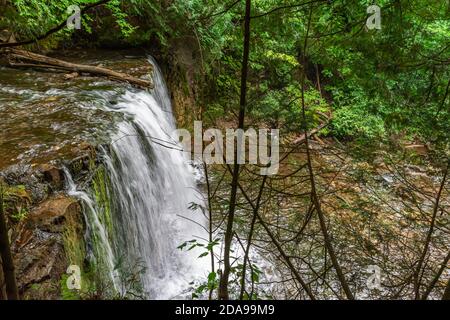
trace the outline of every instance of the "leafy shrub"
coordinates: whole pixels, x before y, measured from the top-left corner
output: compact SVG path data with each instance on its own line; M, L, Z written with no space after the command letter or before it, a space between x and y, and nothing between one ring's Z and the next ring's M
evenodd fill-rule
M371 139L382 137L385 133L384 123L382 119L378 116L367 112L362 109L350 106L346 106L334 111L333 128L335 134L339 137L363 137Z

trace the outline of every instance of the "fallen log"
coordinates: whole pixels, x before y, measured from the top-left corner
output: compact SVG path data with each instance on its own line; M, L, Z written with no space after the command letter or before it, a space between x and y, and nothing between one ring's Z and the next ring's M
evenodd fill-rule
M67 72L67 70L59 67L54 66L44 65L29 63L17 63L10 61L9 60L6 64L10 67L19 68L23 68L42 69L53 69L49 71L52 72L59 71L63 72Z
M144 88L153 88L153 85L151 81L134 77L127 74L100 67L73 63L23 50L10 48L5 50L9 61L9 66L14 67L34 66L41 68L48 68L80 73L88 73L97 76L104 76L114 80L125 82ZM32 62L30 63L22 63L22 61Z
M321 124L317 127L308 132L308 138L309 138L317 133L329 125L329 119L328 121ZM293 145L297 145L303 143L306 139L306 138L305 134L302 134L302 135L295 139L291 144Z

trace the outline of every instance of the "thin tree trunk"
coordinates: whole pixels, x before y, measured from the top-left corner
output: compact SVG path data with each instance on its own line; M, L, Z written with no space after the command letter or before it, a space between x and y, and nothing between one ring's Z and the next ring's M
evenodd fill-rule
M320 79L319 69L317 64L315 64L316 77L317 81L317 87L321 97L323 97L322 92L321 86Z
M434 230L437 214L439 210L439 206L442 192L446 183L450 161L445 170L440 186L439 190L437 194L431 220L430 225L425 242L425 244L418 262L417 267L414 274L415 299L419 299L421 283L421 279L420 275L421 271L429 246L431 242L431 238Z
M261 201L262 195L267 178L267 174L263 178L263 180L259 191L258 196L255 207L253 211L253 215L249 232L248 236L247 243L245 250L243 265L242 275L241 282L241 289L239 299L242 300L243 298L244 293L245 289L245 282L247 262L251 245L254 229L255 224L257 219L257 214L259 210Z
M424 300L426 300L431 292L434 288L439 279L443 273L448 267L448 263L450 260L450 251L449 251L436 275L435 276L432 280L430 284L428 285L426 290L421 299Z
M220 280L219 291L219 300L229 300L228 286L230 271L231 270L230 257L231 246L233 235L233 226L236 202L240 166L237 162L237 152L235 148L235 154L233 174L229 208L227 223L225 234L224 249L224 269ZM241 77L240 102L239 121L238 128L243 130L244 126L246 103L247 85L248 65L250 46L250 24L251 4L251 0L246 0L246 6L244 28L244 49L242 66Z
M215 267L214 250L213 246L211 244L213 241L213 217L211 201L211 188L210 184L209 179L207 164L205 162L203 163L205 176L207 187L208 204L209 226L209 242L210 246L211 264L211 272L215 272ZM209 300L212 300L212 297L214 288L212 287L209 292Z
M320 201L317 192L314 171L312 163L312 158L310 153L309 144L308 129L306 125L305 86L306 71L305 69L306 63L306 52L312 13L312 7L311 5L307 31L305 37L304 45L302 55L302 63L303 67L301 81L301 92L302 114L304 125L305 149L306 147L307 162L309 173L311 188L311 198L318 214L320 226L324 239L326 248L330 256L334 268L335 268L338 278L345 293L348 299L353 300L354 297L350 289L336 255L328 232L324 215L322 211Z
M5 282L3 272L3 266L1 256L0 257L0 300L7 300L6 290L5 286Z
M242 194L248 203L251 207L257 218L259 222L263 227L266 231L270 238L272 242L276 247L292 273L297 281L305 291L311 300L315 300L315 297L311 290L309 286L303 279L298 271L293 264L289 257L284 251L281 245L276 238L268 226L262 218L257 210L255 205L249 197L245 191L240 183L238 181L238 186ZM230 172L232 171L229 165L226 166Z
M4 190L0 189L0 253L2 264L3 272L6 288L6 293L8 300L18 300L19 298L15 275L14 266L9 244L7 224L6 223L6 218L4 213L3 200L3 191Z
M253 209L256 216L259 222L263 227L269 236L272 242L276 247L280 254L284 260L297 281L305 291L312 301L316 299L310 288L308 284L305 282L296 268L293 264L290 258L285 252L281 245L277 240L275 236L262 218L258 211L255 210L255 206L242 187L240 183L238 183L239 188L247 201Z

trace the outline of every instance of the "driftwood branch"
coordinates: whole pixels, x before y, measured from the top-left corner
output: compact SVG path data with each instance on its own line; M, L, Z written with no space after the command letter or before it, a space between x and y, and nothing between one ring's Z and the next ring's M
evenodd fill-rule
M330 121L328 118L327 121L321 124L317 127L308 132L308 138L312 137L314 135L329 125ZM302 135L295 139L292 143L293 145L297 145L302 143L305 142L306 138L306 134L304 132Z
M81 73L88 73L97 76L104 76L114 80L125 82L144 88L153 88L153 85L151 81L142 79L123 73L100 67L73 63L23 50L10 48L6 51L10 67L31 67L55 69Z

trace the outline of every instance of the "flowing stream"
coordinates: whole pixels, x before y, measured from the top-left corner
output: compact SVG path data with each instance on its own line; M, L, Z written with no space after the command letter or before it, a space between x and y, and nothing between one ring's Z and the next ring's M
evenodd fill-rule
M103 109L123 115L123 121L119 122L108 147L102 147L100 152L105 190L98 186L84 192L73 181L67 171L68 193L80 199L83 205L87 225L86 237L88 245L88 257L95 261L104 274L112 283L115 289L123 294L127 289L123 273L137 272L146 298L153 299L188 298L186 290L191 282L207 273L208 257L199 259L199 250L183 251L176 248L183 243L198 237L205 238L204 218L201 212L193 203L201 204L202 198L197 188L197 174L189 161L188 155L184 154L176 142L172 140L171 133L176 129L169 94L161 72L155 61L150 59L154 66L153 79L155 87L151 92L128 90L118 98L114 104L104 102ZM106 193L107 197L98 195Z

